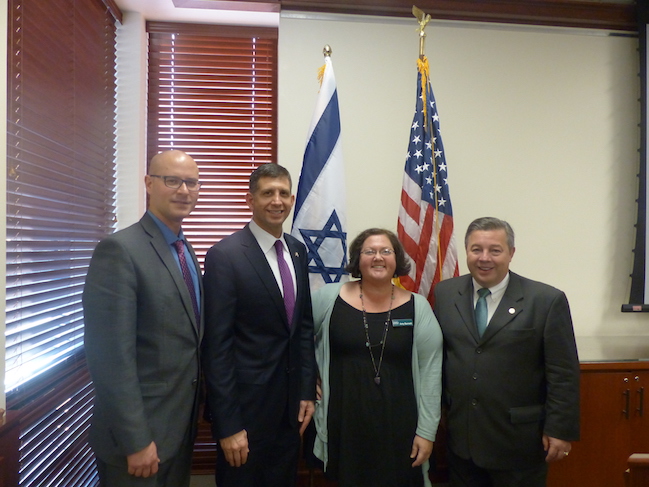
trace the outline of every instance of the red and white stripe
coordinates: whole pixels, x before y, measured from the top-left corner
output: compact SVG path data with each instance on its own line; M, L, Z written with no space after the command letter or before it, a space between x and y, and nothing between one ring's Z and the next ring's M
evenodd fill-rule
M409 274L400 278L401 285L410 291L419 293L426 297L430 303L434 306L434 298L433 291L435 284L441 280L459 275L459 271L457 259L457 248L453 230L453 218L438 211L430 204L421 199L421 188L405 173L401 195L401 204L399 212L397 233L411 264L411 270Z

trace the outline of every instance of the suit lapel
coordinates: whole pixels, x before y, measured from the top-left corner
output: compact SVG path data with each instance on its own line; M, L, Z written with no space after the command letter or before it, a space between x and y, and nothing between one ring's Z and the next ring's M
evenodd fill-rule
M247 225L242 231L242 245L244 254L251 264L263 284L266 288L275 306L282 317L287 328L288 324L284 302L279 286L270 266L257 241Z
M183 279L181 271L172 254L170 248L156 224L146 213L141 222L143 227L151 238L150 243L167 269L180 295L184 307L190 319L197 336L200 336L199 325L196 320L191 299L187 285ZM197 264L194 253L190 245L190 252L196 264ZM201 269L197 266L197 270Z
M464 282L460 283L458 290L458 295L455 304L455 306L462 319L467 330L474 338L476 342L480 340L475 322L474 308L473 303L473 287L471 277L472 276L468 275L459 279L464 279Z
M487 327L482 339L484 341L488 340L494 336L512 321L516 316L522 312L524 304L524 298L520 279L518 275L510 272L510 279L504 295Z

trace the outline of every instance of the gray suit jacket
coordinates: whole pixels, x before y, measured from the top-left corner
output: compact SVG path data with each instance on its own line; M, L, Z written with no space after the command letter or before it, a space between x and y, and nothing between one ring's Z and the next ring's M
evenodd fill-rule
M510 281L503 297L482 338L478 337L473 310L473 285L470 275L442 281L435 288L435 312L443 332L445 349L444 368L444 402L447 409L449 446L456 455L473 461L480 467L494 469L517 469L530 468L545 460L542 444L542 434L569 441L579 439L579 366L569 306L564 293L550 286L510 273Z
M96 393L90 437L90 443L98 457L109 464L125 465L125 456L141 450L154 440L162 463L175 455L188 428L195 432L199 370L199 347L202 331L202 325L196 322L188 290L171 250L153 219L147 213L139 222L106 238L97 245L90 264L83 295L86 355ZM201 272L194 251L190 248L196 267Z

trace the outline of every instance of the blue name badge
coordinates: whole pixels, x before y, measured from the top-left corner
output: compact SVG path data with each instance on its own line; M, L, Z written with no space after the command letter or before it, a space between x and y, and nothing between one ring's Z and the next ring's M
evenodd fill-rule
M412 327L413 323L412 319L393 319L392 322L393 327L408 327L408 326Z

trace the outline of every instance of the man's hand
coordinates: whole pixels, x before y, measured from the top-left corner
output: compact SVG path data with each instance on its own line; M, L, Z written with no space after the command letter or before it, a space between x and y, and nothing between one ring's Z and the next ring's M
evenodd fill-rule
M157 448L154 442L151 442L147 447L133 454L127 456L128 473L137 477L149 477L155 475L158 471L158 465L160 461L157 454Z
M422 465L431 456L433 448L433 442L429 440L423 438L417 435L416 434L413 443L410 458L414 458L415 460L412 465L412 467L416 467Z
M544 434L542 439L543 443L544 451L546 451L546 462L548 463L564 459L566 457L567 457L571 449L571 445L570 442L548 436Z
M245 429L231 436L219 440L220 445L225 455L227 463L234 467L239 467L247 462L249 452L247 434Z
M314 401L310 401L302 400L300 403L300 408L298 416L298 420L301 424L299 431L299 433L301 436L310 422L313 415L315 411L315 406Z

